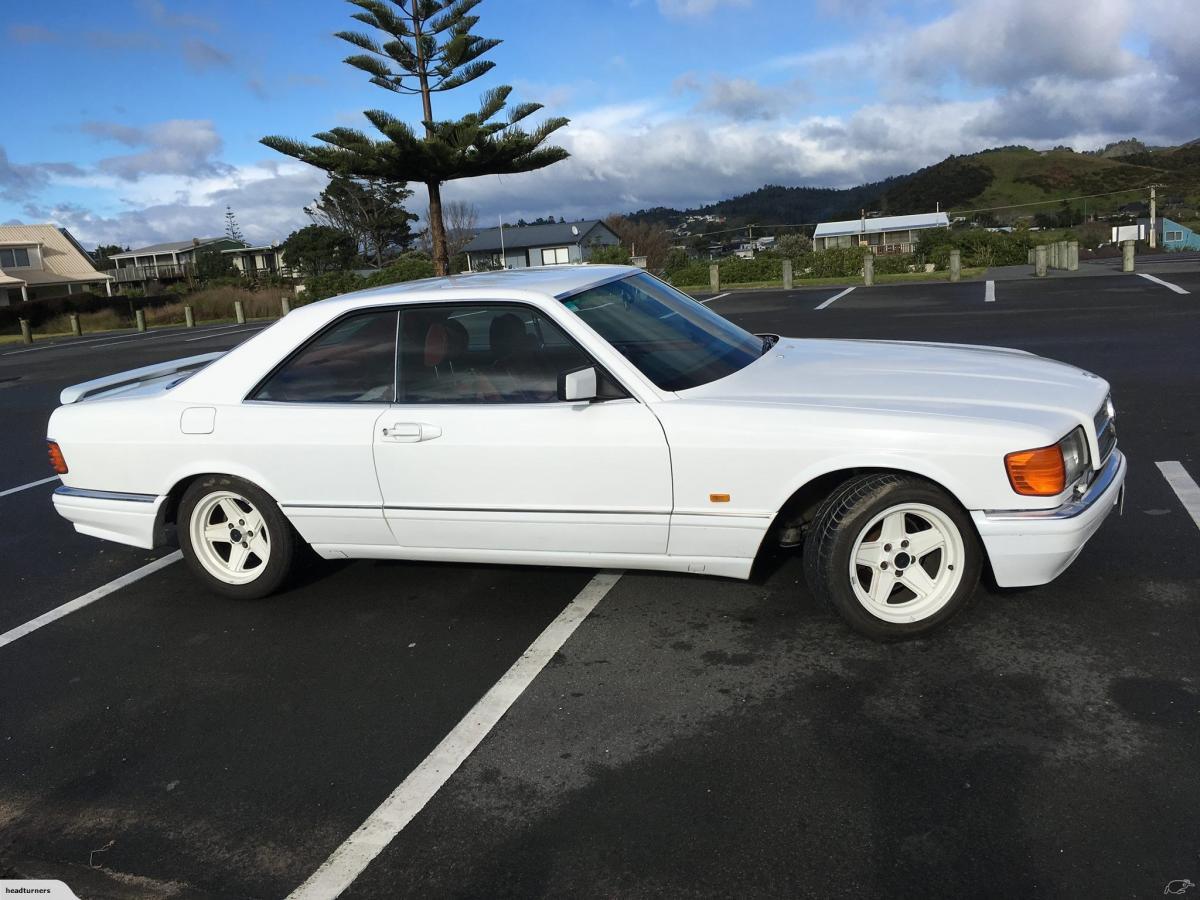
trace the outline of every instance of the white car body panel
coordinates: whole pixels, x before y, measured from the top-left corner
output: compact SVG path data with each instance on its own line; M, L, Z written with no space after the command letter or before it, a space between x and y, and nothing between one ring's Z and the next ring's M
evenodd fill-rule
M1106 381L1076 368L1015 350L883 341L780 340L763 358L725 378L678 393L660 390L557 298L638 270L605 266L566 266L442 279L375 289L302 307L180 382L180 369L167 364L78 386L51 418L49 437L60 443L71 470L62 479L68 489L146 496L135 511L110 498L55 497L55 507L85 533L146 547L157 540L168 493L187 478L206 473L232 474L254 482L275 498L303 538L324 556L416 559L662 569L746 577L776 515L796 491L820 476L861 468L910 472L942 485L972 514L1000 585L1042 584L1062 571L1111 509L1125 478L1123 458L1100 500L1073 518L1005 519L1003 513L1052 513L1073 501L1070 489L1058 497L1025 497L1011 490L1004 467L1004 453L1052 444L1082 425L1094 460L1100 458L1093 417L1109 393ZM305 340L347 312L371 307L444 302L524 302L557 323L630 392L630 399L593 403L407 405L382 403L322 404L246 401L258 383ZM433 440L391 440L382 429L433 428Z

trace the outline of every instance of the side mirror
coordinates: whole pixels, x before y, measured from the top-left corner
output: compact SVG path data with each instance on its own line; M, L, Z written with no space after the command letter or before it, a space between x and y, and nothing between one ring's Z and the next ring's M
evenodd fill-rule
M597 398L597 371L592 365L581 368L560 373L558 377L558 396L561 401L573 402L590 401Z

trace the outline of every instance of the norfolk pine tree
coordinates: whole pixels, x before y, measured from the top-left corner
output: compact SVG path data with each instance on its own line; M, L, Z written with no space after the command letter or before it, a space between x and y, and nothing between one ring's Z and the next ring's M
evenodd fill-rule
M454 179L526 172L548 166L569 156L561 147L543 145L549 135L569 122L563 117L550 118L528 132L517 125L543 107L538 103L521 103L508 109L506 118L494 121L505 109L511 86L499 86L483 94L479 111L456 120L434 120L432 95L466 85L492 70L494 63L480 58L501 41L471 34L479 16L469 14L481 0L348 0L361 10L351 17L387 35L385 43L363 32L339 32L336 36L366 52L345 58L345 62L369 75L371 83L396 93L420 96L424 137L419 137L409 125L383 110L368 110L363 114L384 138L378 141L355 129L339 127L313 135L321 144L309 144L273 135L261 140L267 146L333 174L402 183L412 181L425 183L429 198L429 225L435 271L442 276L450 271L441 197L441 184Z

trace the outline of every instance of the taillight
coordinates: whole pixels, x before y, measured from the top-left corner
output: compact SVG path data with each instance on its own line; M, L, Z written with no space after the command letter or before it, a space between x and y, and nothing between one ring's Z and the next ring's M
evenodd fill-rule
M1056 496L1066 489L1066 473L1062 448L1056 444L1048 447L1010 453L1005 456L1005 467L1013 490L1018 494L1030 496Z
M62 452L56 441L47 441L48 454L51 466L54 472L60 475L64 475L68 473L68 468Z

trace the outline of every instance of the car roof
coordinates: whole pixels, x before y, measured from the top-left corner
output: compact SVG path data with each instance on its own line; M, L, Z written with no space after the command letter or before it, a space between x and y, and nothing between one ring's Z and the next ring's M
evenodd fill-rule
M495 296L504 298L531 294L559 298L610 281L644 271L638 267L615 265L568 264L463 274L423 279L361 290L316 302L325 305L336 305L345 309L391 302L414 302L438 299L440 294L457 300L465 294L477 294L481 292L495 292Z

